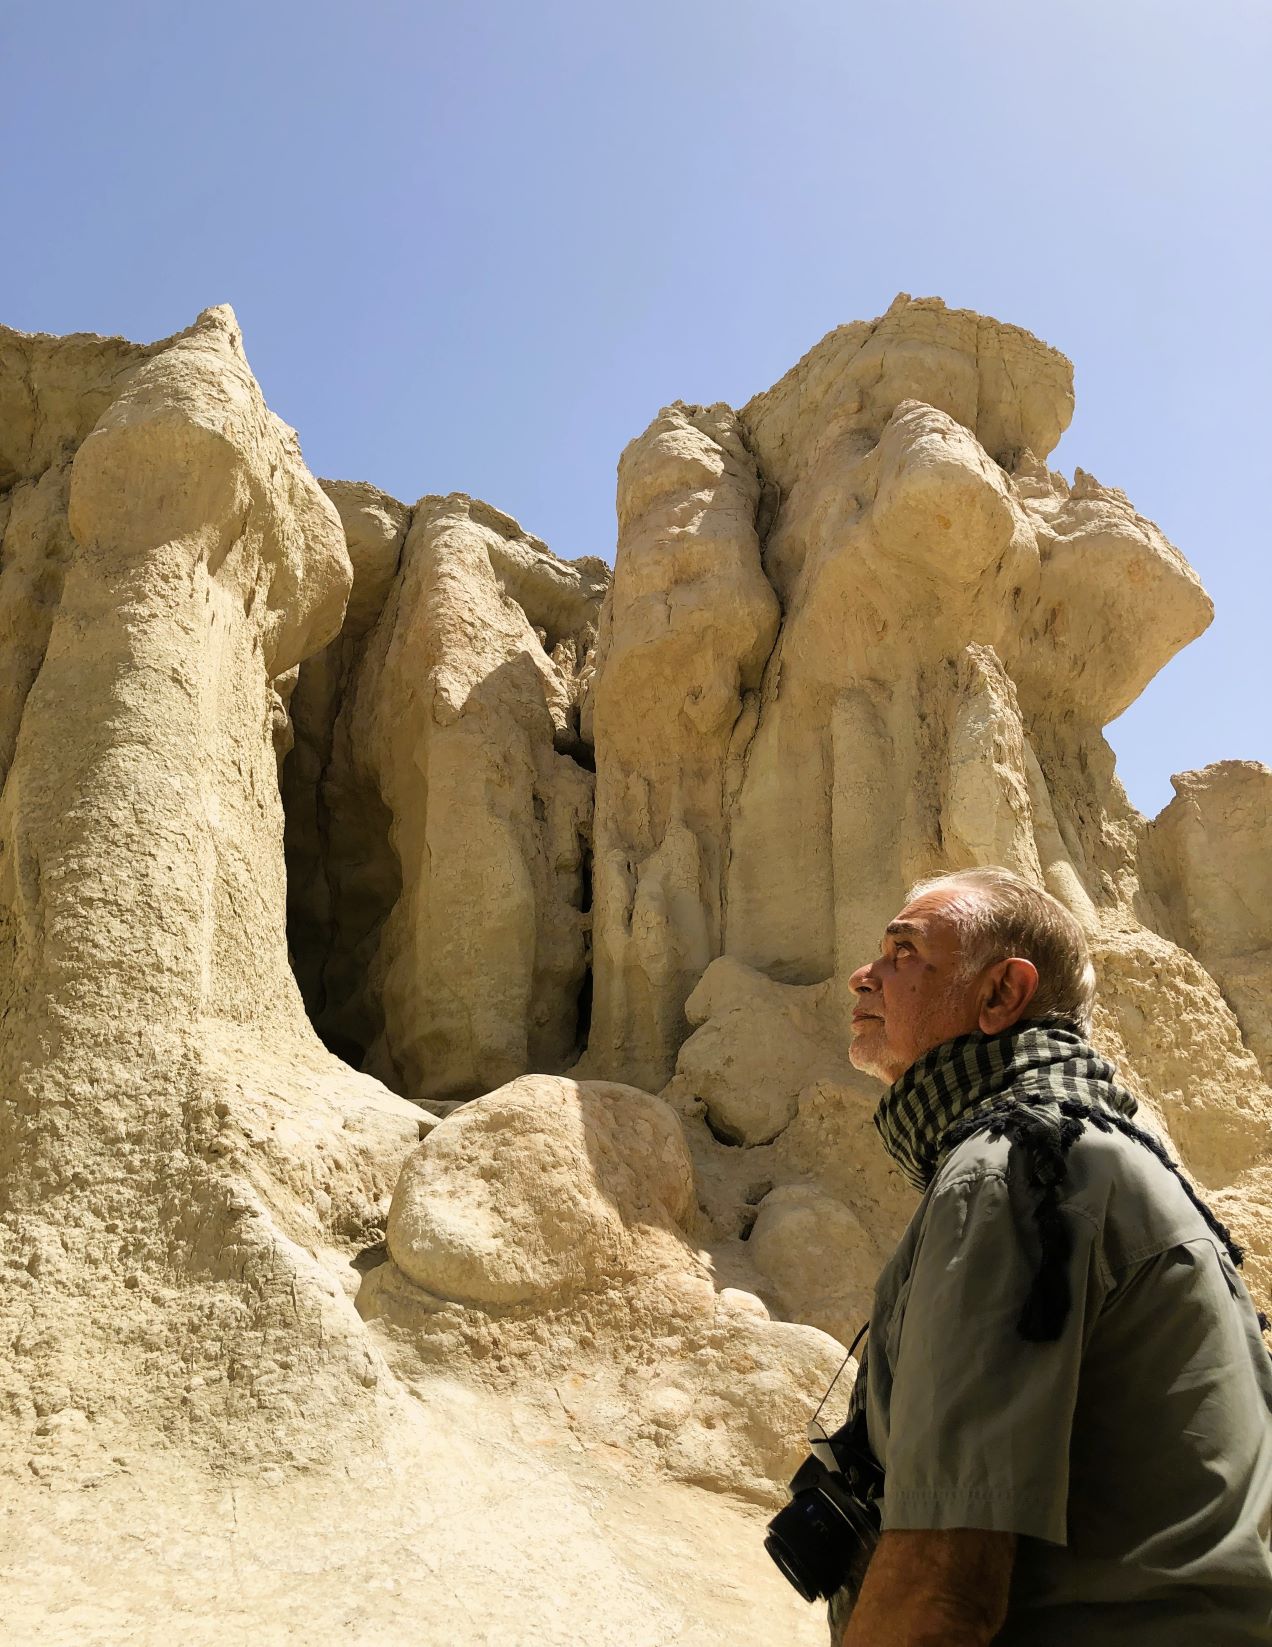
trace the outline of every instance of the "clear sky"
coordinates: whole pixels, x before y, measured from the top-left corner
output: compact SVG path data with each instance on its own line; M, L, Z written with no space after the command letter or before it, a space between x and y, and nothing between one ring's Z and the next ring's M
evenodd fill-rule
M669 399L745 401L837 323L879 314L899 289L974 308L1032 329L1075 360L1079 410L1052 464L1123 487L1188 555L1217 603L1217 620L1109 731L1130 796L1148 813L1170 799L1169 773L1230 756L1272 760L1268 445L1272 7L1260 0L738 0L356 0L222 0L215 4L0 0L0 144L4 174L0 320L27 330L116 332L147 340L184 327L209 303L232 302L270 405L296 427L316 473L372 480L407 501L427 491L469 490L508 511L563 555L614 554L613 471L620 450Z

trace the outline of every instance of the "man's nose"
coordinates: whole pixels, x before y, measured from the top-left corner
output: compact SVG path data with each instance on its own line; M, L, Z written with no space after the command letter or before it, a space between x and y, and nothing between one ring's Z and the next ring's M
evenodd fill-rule
M855 970L850 976L848 983L849 988L854 992L860 994L871 993L879 988L879 984L872 971L873 963L867 963Z

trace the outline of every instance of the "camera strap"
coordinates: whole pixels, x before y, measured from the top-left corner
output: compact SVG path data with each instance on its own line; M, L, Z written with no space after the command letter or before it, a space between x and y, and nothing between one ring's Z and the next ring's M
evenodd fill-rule
M813 1428L817 1423L821 1412L840 1377L855 1353L857 1347L868 1332L869 1322L867 1321L859 1330L852 1342L844 1359L823 1396L809 1424L810 1437Z

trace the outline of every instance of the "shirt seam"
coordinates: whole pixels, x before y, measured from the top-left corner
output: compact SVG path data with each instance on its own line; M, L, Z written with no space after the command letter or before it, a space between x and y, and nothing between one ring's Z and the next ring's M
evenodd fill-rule
M985 1167L977 1169L966 1170L960 1175L934 1184L930 1199L934 1201L948 1192L965 1185L989 1182L1000 1182L1007 1188L1008 1182L1005 1170L998 1167Z
M1032 1494L1025 1496L1000 1489L996 1491L971 1488L949 1489L890 1489L885 1485L883 1504L883 1524L886 1529L895 1517L904 1520L916 1515L930 1515L942 1520L952 1514L963 1512L973 1515L989 1514L1007 1530L1063 1547L1068 1543L1067 1515L1063 1512L1058 1516L1054 1498Z
M1167 1236L1154 1238L1150 1244L1127 1254L1123 1262L1115 1267L1110 1266L1111 1273L1119 1278L1148 1261L1178 1247L1200 1244L1208 1245L1221 1257L1225 1256L1218 1242L1210 1232L1205 1230L1188 1232L1181 1228L1173 1231Z
M924 1213L924 1223L933 1204L943 1195L966 1186L976 1186L989 1183L1001 1184L1005 1193L1010 1194L1009 1179L1005 1168L980 1165L934 1186ZM1076 1202L1064 1199L1059 1205L1059 1211L1077 1218L1086 1225L1093 1239L1092 1246L1102 1284L1106 1291L1114 1284L1115 1273L1107 1261L1104 1250L1103 1231L1103 1220ZM1167 1250L1178 1242L1169 1242L1159 1250ZM1128 1266L1136 1261L1128 1259Z
M1128 1253L1120 1264L1109 1264L1102 1239L1102 1220L1074 1200L1061 1200L1059 1211L1080 1218L1096 1237L1099 1262L1107 1281L1124 1276L1129 1270L1176 1247L1202 1241L1208 1244L1218 1253L1222 1253L1219 1244L1210 1232L1190 1224L1177 1226ZM977 1166L934 1184L929 1201L929 1207L942 1196L964 1187L998 1182L1009 1192L1010 1186L1006 1169L994 1166Z
M885 1503L897 1503L912 1499L927 1501L980 1501L1009 1504L1020 1507L1046 1507L1050 1500L1035 1494L1018 1494L1007 1488L888 1488L885 1477Z
M1000 1183L1006 1190L1010 1189L1007 1173L1001 1168L989 1168L983 1171L969 1172L934 1187L929 1201L929 1205L943 1195L966 1185L976 1185L993 1182ZM1097 1235L1100 1231L1102 1220L1073 1199L1062 1199L1059 1203L1059 1210L1082 1219ZM1162 1250L1180 1243L1175 1240L1166 1243Z

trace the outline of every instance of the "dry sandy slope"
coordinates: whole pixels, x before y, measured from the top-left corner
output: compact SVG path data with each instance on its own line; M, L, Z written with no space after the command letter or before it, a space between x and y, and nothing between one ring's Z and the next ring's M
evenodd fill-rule
M94 1487L3 1488L5 1599L0 1639L8 1647L272 1647L317 1641L395 1647L454 1642L470 1647L575 1647L582 1643L634 1647L708 1647L756 1639L810 1647L826 1638L822 1614L799 1601L762 1551L764 1514L692 1488L632 1479L621 1455L578 1441L535 1409L439 1381L397 1427L394 1457L360 1461L351 1470L270 1482L192 1472L180 1455L122 1454L125 1463Z

